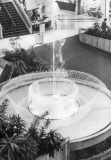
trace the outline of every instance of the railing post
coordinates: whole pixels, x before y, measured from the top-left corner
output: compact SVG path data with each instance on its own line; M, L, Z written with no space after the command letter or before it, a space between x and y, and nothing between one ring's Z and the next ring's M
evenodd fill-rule
M3 29L1 23L0 26L0 39L3 39Z

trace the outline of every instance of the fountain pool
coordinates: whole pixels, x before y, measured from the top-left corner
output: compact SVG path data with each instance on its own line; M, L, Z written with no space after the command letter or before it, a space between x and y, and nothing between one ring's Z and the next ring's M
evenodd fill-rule
M53 119L62 119L68 117L69 117L79 110L79 93L77 85L72 81L67 79L59 78L47 78L40 80L39 80L35 82L30 85L29 90L28 99L28 103L30 112L34 115L41 116L44 112L48 111L49 115L48 114L48 118Z

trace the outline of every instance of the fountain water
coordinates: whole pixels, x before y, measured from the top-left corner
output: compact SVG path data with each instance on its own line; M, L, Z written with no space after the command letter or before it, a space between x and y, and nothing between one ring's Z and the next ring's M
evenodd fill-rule
M77 85L72 81L67 79L59 78L54 78L54 80L53 82L53 78L48 78L40 80L39 80L30 85L29 90L29 95L28 102L30 111L35 115L39 116L43 114L46 111L50 112L48 118L53 119L64 119L64 118L72 116L73 114L79 110L79 94Z

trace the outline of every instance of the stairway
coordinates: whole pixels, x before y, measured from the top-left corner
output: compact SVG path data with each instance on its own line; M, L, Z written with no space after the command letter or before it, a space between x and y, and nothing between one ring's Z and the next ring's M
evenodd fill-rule
M3 28L3 38L13 37L23 35L30 34L26 26L21 18L14 5L12 2L8 2L4 3L0 3L1 10L0 13L0 22ZM14 26L15 23L15 28ZM7 12L6 10L7 8Z

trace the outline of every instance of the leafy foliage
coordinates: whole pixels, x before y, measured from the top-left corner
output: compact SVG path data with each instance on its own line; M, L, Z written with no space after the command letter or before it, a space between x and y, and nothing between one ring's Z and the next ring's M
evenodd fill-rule
M92 27L88 28L86 31L86 33L90 35L97 36L98 34L98 37L101 37L101 30L102 32L101 27L99 23L94 23Z
M15 134L14 133L13 137L9 138L6 134L5 137L6 138L3 138L0 142L0 157L5 159L6 160L13 160L17 159L15 160L20 160L21 157L23 160L25 160L24 153L23 155L24 150L23 145L23 140L22 142L20 138L19 140L19 137Z
M27 137L25 143L24 148L25 152L25 156L27 160L35 160L37 158L38 152L38 145L36 141L37 140L32 139L34 138Z
M102 18L102 14L103 15L100 9L101 8L90 8L87 12L89 16L97 17L98 18Z
M47 130L50 124L51 123L49 119L47 119L48 112L43 113L40 117L34 117L32 122L29 128L26 128L25 122L21 118L19 115L9 115L11 116L6 115L6 111L8 104L8 100L4 100L4 101L0 106L0 116L1 114L0 121L0 160L2 160L3 157L4 159L5 160L30 160L35 160L36 158L45 154L50 154L48 155L54 157L54 151L58 151L61 149L61 145L64 141L65 140L58 132L51 130L48 133Z
M6 114L6 110L8 105L8 101L6 98L4 101L0 106L0 138L3 138L4 136L7 125L8 117Z
M20 134L24 132L26 130L25 126L25 122L23 121L19 115L14 115L14 114L10 116L9 117L8 123L6 129L6 134L10 137L12 137L16 132L16 134Z
M21 48L17 48L14 46L15 47L14 50L10 51L3 51L4 55L3 59L7 60L7 61L11 62L11 71L9 76L9 80L11 78L17 77L17 76L33 72L44 72L49 70L49 68L50 68L47 60L43 60L40 56L39 54L35 53L35 52L32 45L30 53L27 53L25 49Z
M54 157L54 151L59 151L61 149L61 145L65 140L58 132L54 130L50 130L49 133L47 133L45 137L41 138L41 141L39 145L39 150L38 154L40 155L45 154L49 154L50 157Z
M102 31L102 28L100 24L98 23L94 23L93 26L85 30L87 31L85 32L86 34L98 37L105 38L106 39L110 39L111 41L111 28L109 27L108 26L106 31Z

